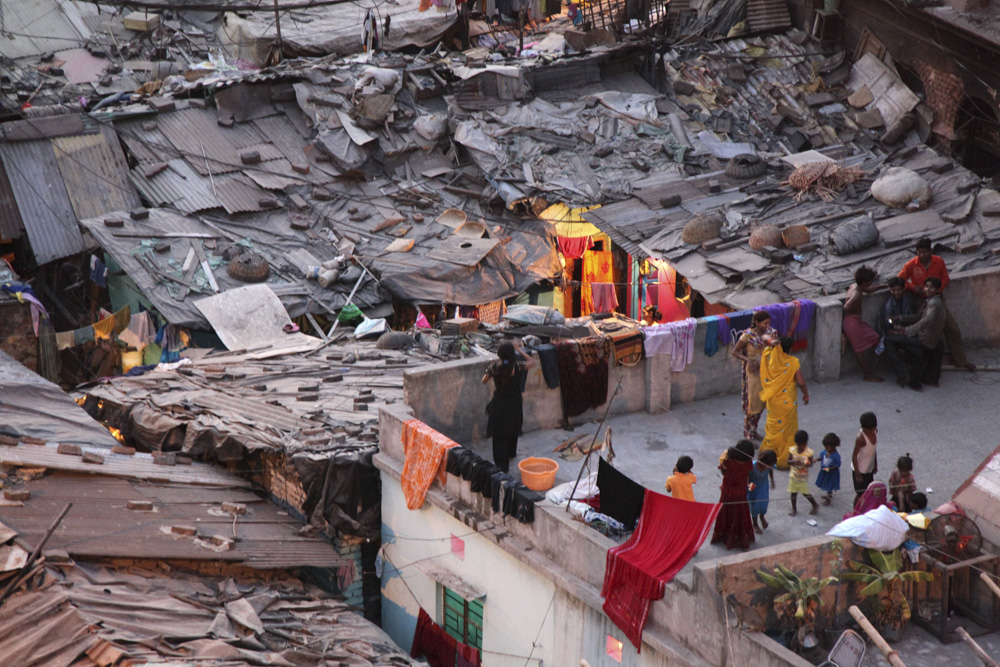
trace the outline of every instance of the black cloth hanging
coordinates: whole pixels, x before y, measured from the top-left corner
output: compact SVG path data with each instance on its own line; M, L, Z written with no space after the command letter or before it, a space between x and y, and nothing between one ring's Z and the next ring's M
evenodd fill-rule
M555 345L551 344L540 345L533 348L538 354L540 364L544 380L548 388L553 389L559 387L560 380L559 375L559 366L558 355Z
M614 468L601 457L598 471L597 484L600 491L601 507L601 512L623 523L628 530L633 530L642 510L645 493L645 488Z

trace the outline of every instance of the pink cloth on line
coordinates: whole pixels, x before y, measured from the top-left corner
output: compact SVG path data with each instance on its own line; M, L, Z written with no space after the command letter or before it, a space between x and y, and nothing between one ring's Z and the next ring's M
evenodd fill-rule
M591 236L575 238L558 237L558 248L565 258L572 259L577 259L582 258L585 252L595 245Z
M615 311L619 304L614 283L592 283L591 286L594 312L602 313Z
M880 339L879 335L869 326L863 322L860 315L853 314L844 316L842 328L848 339L853 350L860 353L873 348L877 345Z
M609 549L602 595L605 599L603 608L609 617L628 637L637 649L641 649L642 632L652 601L663 597L665 586L695 555L707 537L722 505L680 500L646 489L643 507L635 532L624 544Z

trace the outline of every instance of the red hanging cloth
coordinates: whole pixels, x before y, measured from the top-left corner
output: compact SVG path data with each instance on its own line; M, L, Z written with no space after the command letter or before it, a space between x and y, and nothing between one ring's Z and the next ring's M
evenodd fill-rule
M602 595L605 599L603 607L609 618L622 630L637 649L641 649L642 630L648 615L650 602L663 597L664 587L694 556L707 537L721 505L679 500L647 489L642 510L637 527L630 539L623 544L609 549Z

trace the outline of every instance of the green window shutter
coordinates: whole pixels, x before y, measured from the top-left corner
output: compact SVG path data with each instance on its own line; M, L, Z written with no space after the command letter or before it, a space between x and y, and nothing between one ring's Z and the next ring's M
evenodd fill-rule
M483 601L479 599L469 602L446 587L442 587L443 591L443 622L442 626L448 634L458 641L482 651L483 611Z

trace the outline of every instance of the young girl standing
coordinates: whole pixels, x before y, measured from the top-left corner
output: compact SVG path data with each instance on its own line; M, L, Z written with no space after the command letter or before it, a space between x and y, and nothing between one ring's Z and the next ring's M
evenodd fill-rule
M797 494L802 493L812 506L809 514L816 515L818 508L818 504L810 493L808 481L808 469L814 462L813 458L814 452L808 446L808 433L800 429L794 435L794 441L795 445L788 455L788 463L791 469L789 479L788 487L791 497L791 508L790 516L797 516Z
M773 472L777 458L774 450L766 450L761 452L749 476L749 488L747 496L754 531L759 535L769 526L765 517L769 504L769 489L775 485Z
M916 491L915 478L912 473L913 465L912 459L908 453L898 458L896 468L890 476L888 485L890 497L896 506L898 511L909 512L913 510L912 494Z
M837 449L841 443L839 437L833 433L827 433L822 440L824 451L820 459L820 471L816 480L817 487L824 492L823 505L830 505L832 501L832 493L840 489L840 477L841 457Z

